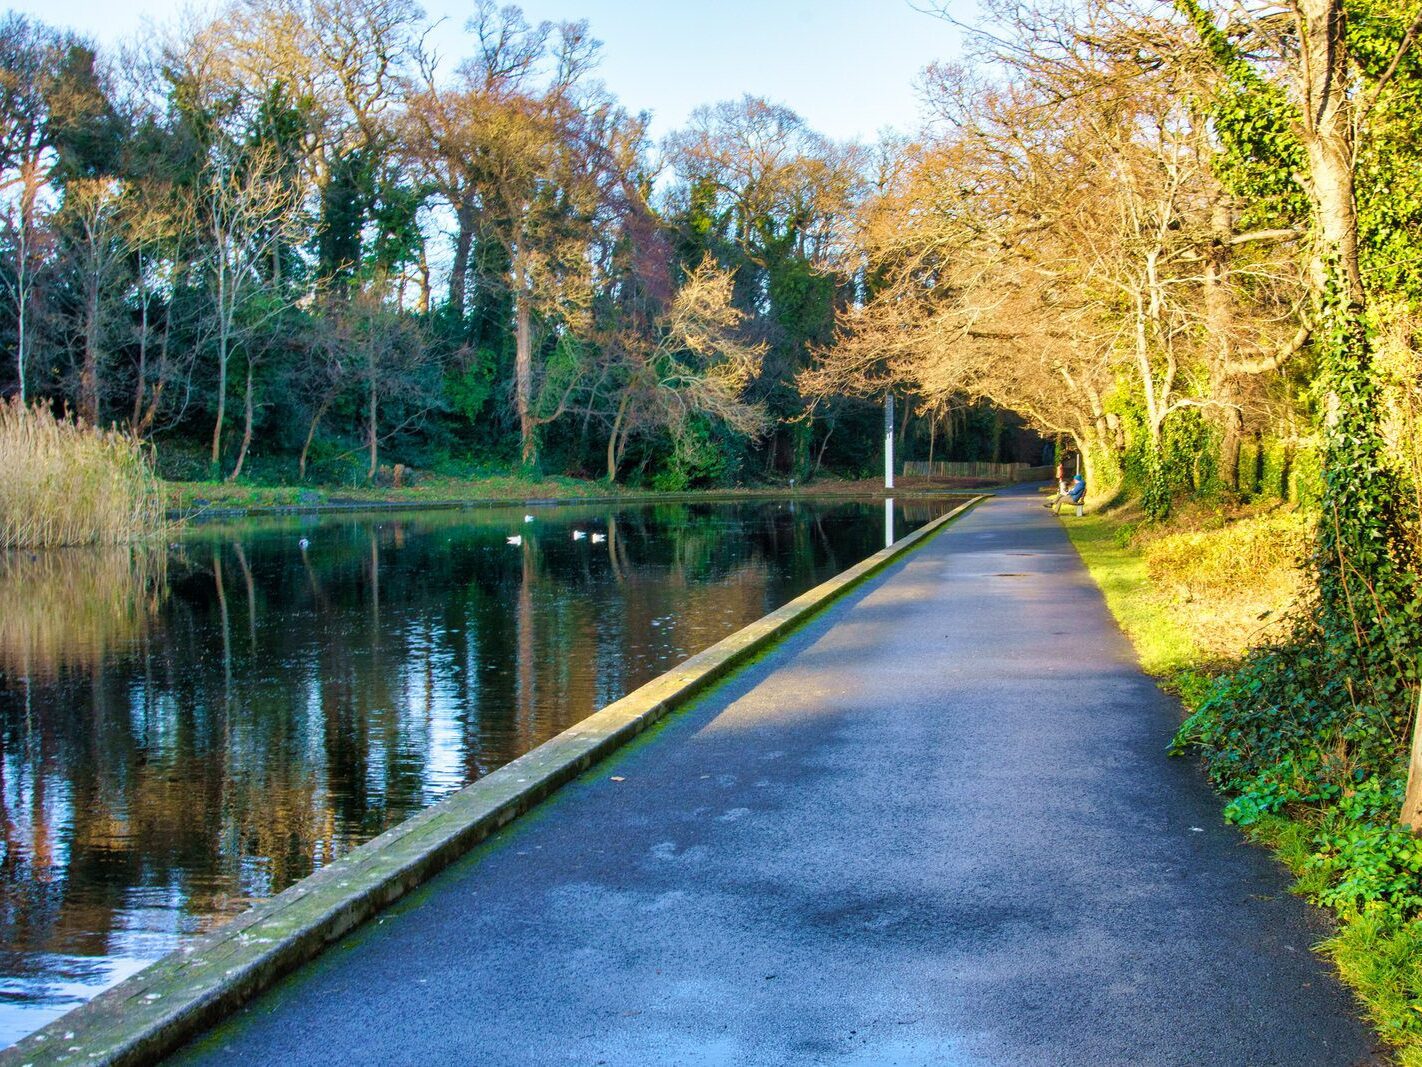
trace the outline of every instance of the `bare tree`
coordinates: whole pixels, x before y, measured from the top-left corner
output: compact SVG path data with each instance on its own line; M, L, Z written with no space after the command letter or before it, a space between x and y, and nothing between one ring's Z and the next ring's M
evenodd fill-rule
M218 379L216 412L211 442L211 464L219 465L226 412L229 364L234 344L286 305L268 270L273 250L281 244L295 242L301 235L301 206L276 152L266 145L244 150L233 146L213 150L200 187L212 285ZM253 308L258 294L267 297L256 320L243 320L243 312ZM247 393L250 398L251 383L249 374Z
M383 302L370 290L346 302L334 339L344 352L349 367L358 375L365 415L365 448L368 458L367 479L374 480L379 469L380 443L415 426L424 419L437 397L437 383L432 352L414 322ZM392 409L396 421L386 420L387 408Z
M100 417L102 367L106 360L107 335L115 301L114 282L130 251L128 236L122 224L120 183L112 178L80 178L66 182L61 214L70 229L76 267L81 281L78 314L82 351L79 393L79 414L93 424L98 425Z
M754 437L764 431L768 421L764 406L745 400L745 388L759 372L767 346L747 339L742 329L746 315L731 304L733 277L708 258L687 274L667 307L647 331L623 330L610 347L619 356L621 368L619 398L612 421L607 448L607 479L615 482L629 436L638 431L667 431L678 449L688 448L688 427L692 416L706 416L739 433Z
M5 274L6 289L15 310L16 330L15 357L19 394L22 404L27 396L26 372L33 331L33 301L37 276L50 243L40 224L53 154L48 140L46 91L61 42L54 32L13 12L0 19L0 196L4 197L3 224L12 259L10 270Z
M461 65L454 87L438 86L433 68L426 70L426 87L410 101L409 117L427 148L420 154L425 172L449 203L457 226L449 289L450 301L462 314L470 252L476 237L498 243L508 263L507 283L514 304L514 397L524 463L536 459L538 426L550 418L541 408L535 354L539 320L586 335L591 297L591 267L587 250L612 180L613 162L625 163L629 145L640 140L641 125L627 119L607 95L586 84L600 44L589 37L585 22L529 25L518 8L481 0L468 26L479 42L475 56Z

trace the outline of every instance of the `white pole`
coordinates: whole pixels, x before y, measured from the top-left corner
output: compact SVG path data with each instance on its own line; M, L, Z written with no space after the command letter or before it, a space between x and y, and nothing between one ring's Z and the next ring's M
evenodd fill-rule
M885 489L894 489L894 399L891 392L886 394L884 412L884 446L885 468Z

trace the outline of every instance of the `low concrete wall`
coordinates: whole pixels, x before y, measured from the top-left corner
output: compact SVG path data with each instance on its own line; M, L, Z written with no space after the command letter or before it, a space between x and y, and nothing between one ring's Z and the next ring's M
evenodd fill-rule
M129 1065L155 1063L385 907L424 882L500 828L676 708L983 499L977 496L881 551L726 638L503 767L353 850L346 856L108 990L0 1054L0 1065L41 1064Z

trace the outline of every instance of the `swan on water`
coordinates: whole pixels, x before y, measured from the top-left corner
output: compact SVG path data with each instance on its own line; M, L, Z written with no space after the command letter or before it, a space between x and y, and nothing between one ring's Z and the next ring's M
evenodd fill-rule
M508 544L516 546L521 545L523 541L522 535L513 535L506 538Z
M524 523L531 523L535 521L534 515L529 514L524 514Z
M298 542L299 548L304 551L308 548L310 543L308 539L303 537Z
M592 543L601 543L606 541L606 534L593 532L591 536Z
M572 538L574 541L586 539L587 537L587 532L580 530L572 530Z

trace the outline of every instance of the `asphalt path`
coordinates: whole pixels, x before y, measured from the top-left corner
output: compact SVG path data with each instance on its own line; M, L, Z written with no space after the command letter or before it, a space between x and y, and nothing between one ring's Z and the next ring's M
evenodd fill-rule
M1350 997L1310 948L1326 932L1270 857L1221 823L1220 805L1193 764L1164 755L1181 711L1144 676L1057 520L1022 493L992 498L659 729L570 786L410 898L309 965L180 1057L185 1062L233 1064L1082 1064L1348 1065L1383 1062Z

